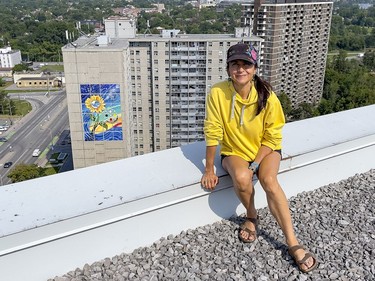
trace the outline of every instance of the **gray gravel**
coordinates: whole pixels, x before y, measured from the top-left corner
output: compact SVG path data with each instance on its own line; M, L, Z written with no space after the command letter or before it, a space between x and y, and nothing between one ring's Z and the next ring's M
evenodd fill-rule
M257 241L250 244L242 244L237 237L237 229L243 218L235 217L191 230L183 231L179 235L162 238L149 247L139 248L129 254L125 254L105 259L72 271L60 277L56 277L47 281L110 280L138 280L142 281L171 280L258 280L262 281L279 280L320 280L375 280L375 169L356 175L340 182L325 186L311 192L304 192L290 199L290 207L296 232L301 243L318 256L320 262L317 269L308 274L301 273L287 252L282 233L267 208L258 209L261 218Z

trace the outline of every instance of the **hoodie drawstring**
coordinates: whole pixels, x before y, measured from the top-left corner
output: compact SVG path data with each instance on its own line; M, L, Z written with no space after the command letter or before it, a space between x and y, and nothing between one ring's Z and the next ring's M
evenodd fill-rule
M234 117L234 109L235 105L236 93L233 93L232 97L231 112L231 117L229 118L233 119Z
M245 105L243 105L241 109L240 122L240 126L244 125L243 124L243 120L244 114Z
M234 117L234 112L236 96L236 93L233 93L232 97L231 112L231 117L229 118L233 119ZM240 122L240 126L244 125L243 124L243 119L244 115L245 105L242 105L241 109Z

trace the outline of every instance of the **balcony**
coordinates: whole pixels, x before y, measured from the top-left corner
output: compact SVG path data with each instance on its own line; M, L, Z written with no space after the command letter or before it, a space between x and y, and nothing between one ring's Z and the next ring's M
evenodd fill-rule
M227 219L244 211L233 191L232 182L221 167L219 154L214 158L220 183L213 193L203 190L199 183L204 168L205 142L198 142L189 145L116 161L6 186L0 188L0 236L0 269L2 281L46 280L99 260L100 267L107 263L104 258L131 252L140 247L149 246L162 237L172 237L184 231L188 235L198 226L203 240L211 237L207 225L226 219L223 228L231 227L233 221ZM289 123L284 127L283 160L280 167L279 179L288 198L299 196L303 205L291 207L300 210L310 203L306 192L340 181L375 168L375 128L370 120L375 119L375 105ZM344 257L352 258L356 270L358 259L372 261L362 252L367 250L357 246L361 239L350 235L362 221L367 224L360 231L367 245L371 245L372 209L359 205L355 216L365 215L359 220L345 217L346 211L354 208L350 205L345 206L345 201L335 204L341 197L347 199L349 191L359 196L360 192L350 187L364 183L355 177L345 188L348 193L327 197L321 191L321 200L327 203L324 210L311 206L310 212L317 214L318 219L304 222L296 221L296 229L306 240L305 231L307 227L322 230L312 238L324 261L312 275L317 280L326 278L327 267L343 266L345 272L351 271L340 258L327 260L323 252L333 253L338 252ZM286 258L287 254L280 241L274 240L273 235L267 232L275 222L264 218L261 235L262 240L248 247L249 251L254 251L251 247L259 247L268 253L257 252L257 256L251 255L247 261L252 262L260 256L269 257L271 250L274 258L285 263L287 273L296 274L292 264ZM181 243L168 238L161 241L173 241L173 253L184 259L201 254L192 252ZM257 209L266 207L266 198L259 184L255 181ZM332 214L342 207L343 212L334 230ZM234 243L229 246L233 253L233 244L244 249L248 246L230 242L226 236L219 244L226 248L226 243ZM267 276L271 265L265 261L263 274ZM240 254L241 259L249 256L247 252ZM358 256L352 257L352 251L357 251ZM369 177L369 184L373 186L373 178ZM210 246L201 250L211 249L212 243L206 242ZM235 257L222 256L221 260ZM153 257L157 261L158 249ZM369 198L363 198L359 200L368 202ZM225 267L225 263L220 263L220 268ZM325 245L327 238L330 246ZM276 263L277 270L282 270Z

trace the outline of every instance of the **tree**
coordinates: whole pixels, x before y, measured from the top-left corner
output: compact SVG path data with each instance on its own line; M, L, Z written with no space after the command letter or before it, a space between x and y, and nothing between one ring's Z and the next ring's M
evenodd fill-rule
M28 66L24 64L18 64L14 66L12 70L14 71L12 72L21 72L25 70L26 71L30 70Z
M292 110L292 104L290 99L287 94L286 95L283 91L278 97L282 106L284 113L286 119L288 120L288 116L291 114Z
M316 115L315 110L313 105L309 103L304 102L300 104L299 105L296 109L291 110L291 114L290 112L291 118L293 120L300 120L313 117Z
M348 64L349 64L346 60L347 54L344 50L340 50L338 55L334 56L333 63L333 69L340 72L344 72L348 71Z
M0 78L0 87L4 86L5 84L5 82L1 76Z
M28 164L17 164L11 171L7 176L10 180L11 178L12 183L21 182L27 180L45 176L44 169L34 164L26 165Z
M375 51L370 51L365 53L363 59L363 63L370 71L374 71L375 69Z
M7 92L6 92L3 90L1 90L0 93L0 114L5 115L15 115L16 113L15 105L14 101L8 98L7 97Z

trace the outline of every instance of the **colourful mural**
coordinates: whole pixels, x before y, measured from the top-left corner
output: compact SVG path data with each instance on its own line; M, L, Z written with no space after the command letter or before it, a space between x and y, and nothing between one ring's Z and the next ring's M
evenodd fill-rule
M123 139L120 94L120 86L117 84L81 84L80 86L82 110L82 114L84 134L84 141L114 141Z

